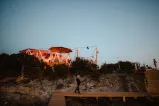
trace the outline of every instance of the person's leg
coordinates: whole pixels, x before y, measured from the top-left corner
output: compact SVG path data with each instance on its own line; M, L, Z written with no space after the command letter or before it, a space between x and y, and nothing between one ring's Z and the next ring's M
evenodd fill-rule
M80 93L79 86L78 84L77 88L79 95Z
M155 69L157 69L156 63L155 65L154 63Z
M76 93L77 87L76 88L74 92Z
M78 89L78 84L74 92L75 92L75 94Z

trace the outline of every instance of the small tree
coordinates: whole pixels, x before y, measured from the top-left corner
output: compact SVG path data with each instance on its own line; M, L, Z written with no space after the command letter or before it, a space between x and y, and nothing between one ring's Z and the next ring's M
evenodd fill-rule
M74 74L86 75L90 75L92 73L96 71L98 71L98 66L95 64L86 59L81 58L77 57L75 61L72 62L72 66L70 71Z
M54 64L54 69L56 74L58 78L62 78L63 79L67 78L70 68L66 65L64 64L56 64L55 66Z
M114 72L116 72L118 65L116 64L107 64L105 63L101 66L100 71L102 74L110 74Z
M129 73L133 72L134 68L134 64L128 61L120 61L119 63L120 67L120 71L119 72L125 73Z

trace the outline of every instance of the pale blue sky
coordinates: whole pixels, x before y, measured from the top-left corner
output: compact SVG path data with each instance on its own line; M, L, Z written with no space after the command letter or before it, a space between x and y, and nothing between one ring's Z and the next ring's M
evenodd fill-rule
M82 47L97 45L99 50L99 64L105 62L116 62L118 57L122 60L139 61L137 62L145 63L151 65L152 63L152 59L155 58L159 61L159 20L159 0L0 0L0 53L4 52L9 53L16 53L20 50L28 48L48 48L52 46L63 46L71 48ZM84 57L88 57L92 55L93 48L88 50L85 48L80 48L80 55ZM74 52L71 54L73 58Z

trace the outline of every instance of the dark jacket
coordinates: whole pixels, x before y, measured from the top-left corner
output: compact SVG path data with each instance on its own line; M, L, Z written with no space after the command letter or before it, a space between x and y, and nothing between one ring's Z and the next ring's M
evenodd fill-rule
M76 78L77 85L80 85L80 79L78 78Z

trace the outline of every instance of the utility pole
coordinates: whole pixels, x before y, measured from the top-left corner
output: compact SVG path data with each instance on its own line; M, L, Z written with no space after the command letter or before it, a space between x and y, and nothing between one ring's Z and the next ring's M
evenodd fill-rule
M78 57L79 53L78 48L76 48L76 57Z
M98 62L98 50L96 46L95 51L96 49L96 55L95 64L99 63Z
M98 50L97 46L87 46L85 47L81 47L75 48L76 52L75 53L75 58L79 56L79 50L77 49L82 48L86 48L87 50L92 47L95 47L94 51L95 51L96 55L96 57L94 63L97 64L98 62ZM95 52L93 52L93 53L94 53Z

